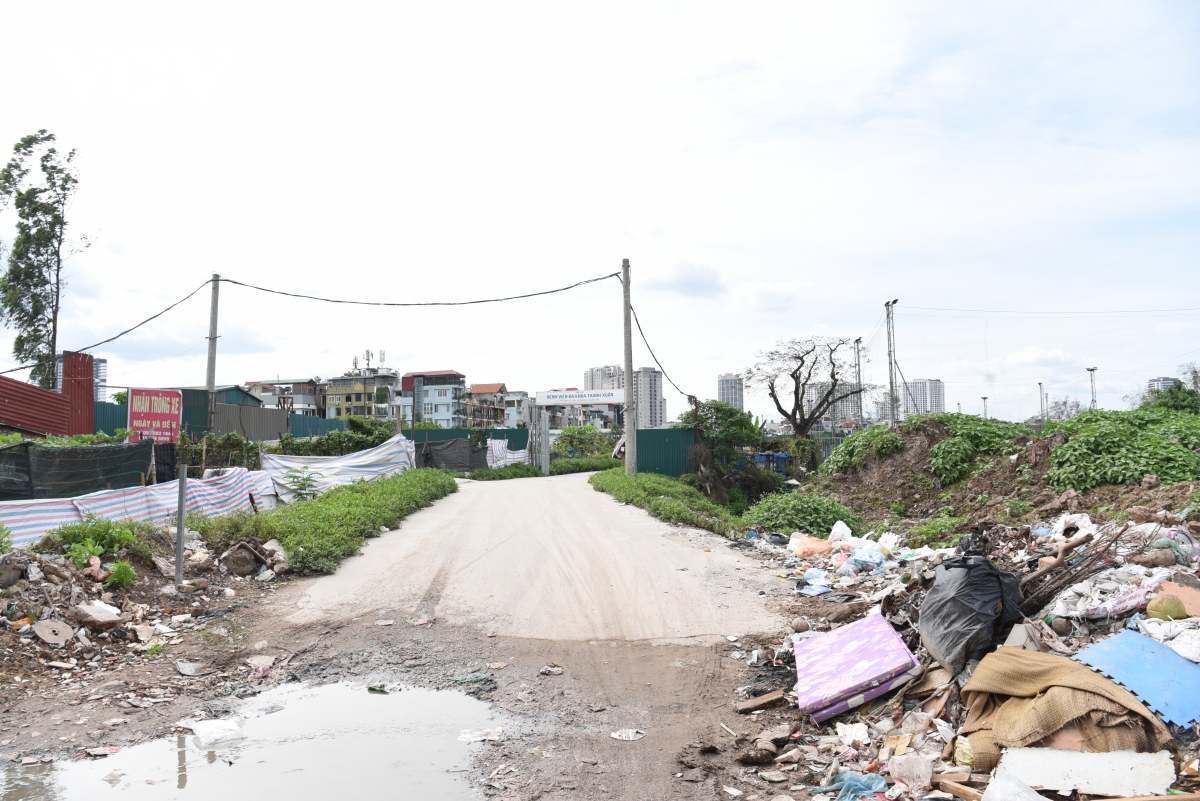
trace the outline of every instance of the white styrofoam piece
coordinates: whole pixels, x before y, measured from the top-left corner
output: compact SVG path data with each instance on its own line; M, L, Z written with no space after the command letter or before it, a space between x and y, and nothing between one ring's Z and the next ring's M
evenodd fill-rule
M1006 771L1036 789L1049 789L1066 795L1073 790L1101 795L1127 797L1165 793L1175 779L1174 765L1168 752L1142 753L1127 751L1092 753L1042 748L1010 748L1004 750L1000 764Z

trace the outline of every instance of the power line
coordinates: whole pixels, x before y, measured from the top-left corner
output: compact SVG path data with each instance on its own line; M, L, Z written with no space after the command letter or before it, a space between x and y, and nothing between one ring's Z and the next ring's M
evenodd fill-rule
M613 278L619 278L619 272L577 282L569 286L543 291L507 297L454 302L398 302L364 301L335 299L288 292L261 287L226 278L219 278L220 281L267 293L297 298L340 304L371 306L404 307L435 306L458 306L500 302L540 296L563 292L581 286Z
M640 324L636 311L630 304L630 308L639 333L653 360L669 383L681 394L690 399L694 398L694 396L681 390L670 377L657 358L648 342Z
M1039 319L1047 317L1051 318L1058 317L1065 319L1071 319L1082 317L1126 316L1131 315L1157 316L1182 313L1200 313L1200 308L1155 309L1151 310L1082 310L1076 311L1061 309L1049 311L1026 310L966 309L909 306L905 309L914 309L924 311L937 311L967 313L1029 315ZM946 316L944 315L910 315L914 316Z
M213 279L209 279L183 298L150 317L115 335L104 340L80 349L74 352L84 352L113 341L135 330L156 319L189 299L206 286L210 284ZM0 375L19 371L35 367L43 362L35 362L29 364L3 371L0 371ZM57 354L53 354L53 358L57 358Z

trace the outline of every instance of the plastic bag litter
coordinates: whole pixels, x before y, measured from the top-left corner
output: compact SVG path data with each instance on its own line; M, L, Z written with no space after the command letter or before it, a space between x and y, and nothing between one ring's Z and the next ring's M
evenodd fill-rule
M1200 618L1189 618L1178 620L1166 621L1150 618L1137 619L1136 627L1139 632L1164 644L1183 657L1193 662L1200 663Z
M888 786L887 780L876 773L857 773L853 771L846 771L838 774L833 783L825 787L816 788L816 793L831 793L835 790L840 790L834 801L857 801L864 796L874 793L886 793Z
M623 729L611 733L610 737L614 739L625 741L636 741L646 736L646 732L635 729Z
M829 580L827 571L819 568L809 568L805 573L803 578L806 583L812 585L829 585Z
M917 791L930 786L932 775L932 760L914 752L910 752L901 756L892 756L888 763L888 773L898 782L903 782L911 791Z
M798 532L791 535L788 545L788 551L794 556L801 558L806 558L817 555L831 554L834 545L826 540L809 536Z
M831 530L828 540L830 543L834 543L846 540L853 539L853 534L850 528L842 521L837 520Z
M953 675L959 675L969 659L982 657L990 648L993 638L1022 619L1019 577L1002 571L982 556L952 556L944 559L936 571L934 584L928 592L922 605L919 627L921 640L932 656Z
M1006 771L1002 766L997 768L994 776L989 783L982 797L982 801L1044 801L1044 797L1035 791L1024 782Z
M850 771L838 773L833 784L815 789L809 792L826 793L840 791L836 797L835 801L857 801L876 792L884 792L888 789L886 780L878 774L861 774Z
M218 719L214 720L197 721L188 725L195 736L194 741L197 747L204 750L208 750L221 745L231 745L246 739L246 736L237 720L231 719Z

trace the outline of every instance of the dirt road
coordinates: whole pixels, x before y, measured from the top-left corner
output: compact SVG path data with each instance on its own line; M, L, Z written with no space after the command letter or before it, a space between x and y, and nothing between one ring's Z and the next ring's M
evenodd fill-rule
M756 671L730 653L773 646L785 619L788 586L751 554L710 533L668 525L591 488L587 474L491 482L463 482L459 492L407 518L401 528L369 542L362 555L346 561L334 575L281 586L245 641L287 658L292 677L309 681L345 679L467 690L510 719L503 742L482 745L470 780L490 797L510 801L546 798L600 799L719 798L730 784L747 790L766 785L729 760L736 746L728 731L744 732L768 718L748 719L732 711L736 688L754 684ZM725 766L682 774L679 754L698 741L718 746ZM630 743L613 739L610 733L627 727L646 731L646 737ZM561 673L542 671L547 666L561 665ZM429 617L433 625L412 625Z
M760 592L779 585L757 569L757 563L729 550L719 538L666 525L633 506L626 506L591 488L584 473L538 479L462 483L459 492L408 518L400 529L368 542L361 556L347 560L334 575L307 585L289 621L300 624L340 619L371 611L385 617L413 614L506 636L541 639L646 641L656 644L714 641L724 635L779 629L774 618L765 618Z

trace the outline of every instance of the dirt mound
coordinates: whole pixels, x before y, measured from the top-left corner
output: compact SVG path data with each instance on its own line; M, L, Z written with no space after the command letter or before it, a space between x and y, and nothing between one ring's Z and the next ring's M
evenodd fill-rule
M1195 505L1198 514L1188 516L1200 519L1200 481L1164 486L1151 476L1141 483L1100 487L1081 493L1070 489L1060 493L1047 481L1052 451L1068 440L1062 433L1041 439L1024 435L1015 439L1012 455L977 456L969 476L952 484L944 484L931 470L930 449L953 436L937 424L895 428L905 446L896 452L884 456L868 453L860 465L850 466L842 473L813 479L808 488L835 498L861 514L868 529L923 532L932 522L934 533L946 528L948 533L937 538L944 542L953 541L954 535L982 530L998 523L1015 526L1049 520L1064 512L1088 512L1096 522L1146 517L1167 522L1182 522L1181 512Z

